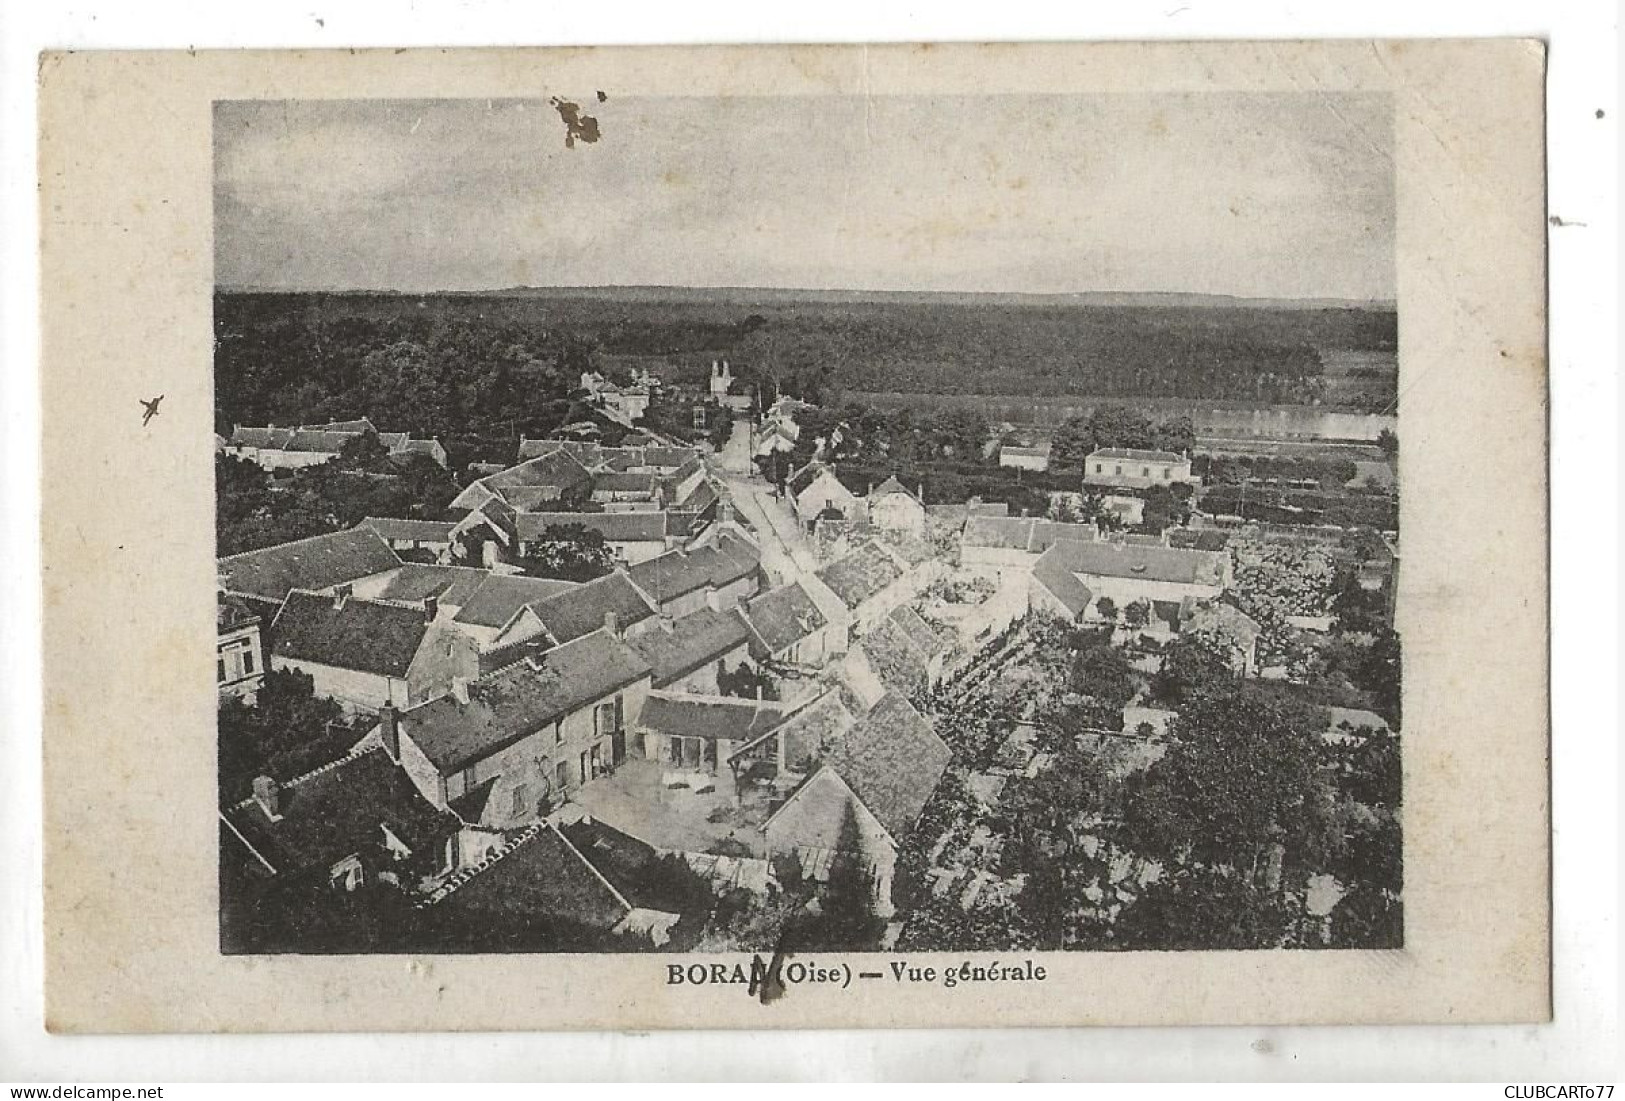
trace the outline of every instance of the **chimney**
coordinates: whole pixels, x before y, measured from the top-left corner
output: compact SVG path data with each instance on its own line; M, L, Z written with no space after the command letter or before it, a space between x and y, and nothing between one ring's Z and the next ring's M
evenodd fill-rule
M620 638L618 618L617 614L613 611L605 611L603 620L604 630L611 635Z
M425 597L423 603L424 607L425 623L431 623L438 617L438 600L436 596L431 595Z
M674 617L662 613L659 617L659 625L662 631L670 635L674 630Z
M471 683L469 678L454 676L451 683L452 694L460 704L466 705L470 702L471 692Z
M714 584L707 584L705 592L705 600L707 607L714 611L721 611L719 592Z
M383 747L391 759L397 763L400 759L399 742L398 711L392 703L387 703L380 711L380 730Z
M352 593L352 585L349 583L344 583L335 588L333 596L333 606L334 610L341 610L345 605Z
M925 498L923 482L922 480L918 485L918 490L917 499L923 506L925 502Z
M255 776L252 786L253 797L270 820L277 821L282 817L280 813L279 784L274 778L266 775Z

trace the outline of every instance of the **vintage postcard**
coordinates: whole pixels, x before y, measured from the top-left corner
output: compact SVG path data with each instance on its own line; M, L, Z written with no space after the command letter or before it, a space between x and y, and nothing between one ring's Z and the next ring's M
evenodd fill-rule
M621 1028L1532 1021L1548 1016L1542 48L1511 40L1478 42L70 54L42 58L48 1024L67 1031Z

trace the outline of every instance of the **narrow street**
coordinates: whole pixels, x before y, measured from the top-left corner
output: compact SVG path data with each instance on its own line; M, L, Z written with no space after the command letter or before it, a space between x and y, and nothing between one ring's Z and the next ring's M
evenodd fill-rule
M764 568L780 582L799 581L830 622L845 622L847 613L840 600L814 575L819 565L811 543L786 501L776 495L772 484L754 472L749 450L750 424L745 419L736 419L729 439L713 461L717 468L712 471L723 483L741 518L757 533Z

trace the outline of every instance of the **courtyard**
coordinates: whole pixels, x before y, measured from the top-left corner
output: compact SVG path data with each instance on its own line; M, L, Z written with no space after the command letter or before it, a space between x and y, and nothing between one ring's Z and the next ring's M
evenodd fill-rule
M760 828L769 813L769 789L747 781L737 786L731 771L724 766L716 775L697 769L680 769L667 762L630 757L620 767L577 790L570 800L594 818L663 850L765 858L765 839Z

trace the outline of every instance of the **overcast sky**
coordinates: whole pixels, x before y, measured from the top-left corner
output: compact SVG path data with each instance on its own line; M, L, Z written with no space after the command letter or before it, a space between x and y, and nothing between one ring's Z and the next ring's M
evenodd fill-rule
M1374 95L1192 95L595 99L588 89L580 108L600 120L601 140L566 149L561 115L545 101L325 101L221 103L216 109L216 275L225 286L424 290L571 285L666 285L1029 292L1174 291L1273 297L1393 298L1394 226L1390 100Z

